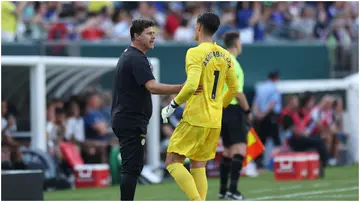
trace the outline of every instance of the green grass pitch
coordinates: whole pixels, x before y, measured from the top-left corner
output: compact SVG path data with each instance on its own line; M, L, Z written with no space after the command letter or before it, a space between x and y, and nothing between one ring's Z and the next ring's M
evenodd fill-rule
M358 187L359 183L358 168L358 165L351 166L327 168L325 179L313 180L279 182L274 180L273 173L269 172L263 174L256 178L244 177L240 179L239 187L243 194L250 200L269 200L273 201L286 200L312 200L339 200L343 201L348 200L359 201L359 191ZM44 194L45 200L80 200L85 201L108 200L119 201L119 186L111 186L104 188L98 188L69 190L61 191L47 192ZM188 200L186 196L172 180L156 185L138 185L135 200L162 200L166 201L173 200L181 201ZM219 180L212 177L209 181L209 186L207 200L218 200L217 196L219 184Z

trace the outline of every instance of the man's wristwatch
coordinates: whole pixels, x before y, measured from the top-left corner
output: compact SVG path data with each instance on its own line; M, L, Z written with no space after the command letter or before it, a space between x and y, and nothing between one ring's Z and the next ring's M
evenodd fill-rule
M244 112L246 113L244 114L248 114L247 115L251 113L251 109L250 108Z

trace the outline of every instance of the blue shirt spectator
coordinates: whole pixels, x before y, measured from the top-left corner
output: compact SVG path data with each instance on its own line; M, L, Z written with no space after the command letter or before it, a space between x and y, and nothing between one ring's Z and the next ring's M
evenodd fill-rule
M272 15L272 18L273 22L277 25L283 25L285 22L285 17L283 13L281 12L276 11L276 13L275 11Z
M105 118L99 109L100 107L100 97L96 94L90 94L87 100L87 112L83 118L84 118L85 131L85 135L86 139L99 140L107 140L111 137L108 134L109 124L107 123Z
M237 17L236 20L237 26L240 30L241 29L249 27L249 21L253 13L252 9L250 8L246 9L239 10L237 13Z
M262 41L264 40L265 32L265 24L260 22L258 23L254 26L254 40L257 41Z
M256 92L254 103L258 108L261 113L265 113L270 107L271 103L274 103L273 112L277 113L275 114L280 114L282 106L281 95L279 91L277 90L275 82L277 81L278 77L277 73L271 73L269 76L269 80L265 82L257 87Z
M217 30L216 35L218 39L223 39L225 33L227 32L234 31L238 31L238 28L237 30L234 26L223 24L225 25L220 25L219 29Z
M96 125L102 124L106 124L106 121L104 117L100 111L94 110L89 112L83 117L84 119L85 131L86 137L87 139L100 140L106 140L109 138L105 135L101 134L102 133L98 130Z

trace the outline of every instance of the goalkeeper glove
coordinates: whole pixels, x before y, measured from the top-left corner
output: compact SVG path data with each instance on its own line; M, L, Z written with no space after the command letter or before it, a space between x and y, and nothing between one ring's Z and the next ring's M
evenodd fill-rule
M162 109L161 114L163 121L163 123L168 123L168 118L173 114L175 110L179 105L173 100L172 99L171 103Z

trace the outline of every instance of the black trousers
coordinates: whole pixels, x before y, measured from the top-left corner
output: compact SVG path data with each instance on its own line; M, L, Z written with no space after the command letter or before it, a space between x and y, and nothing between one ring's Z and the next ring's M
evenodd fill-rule
M279 115L273 112L271 112L261 120L258 120L254 122L254 128L263 144L265 145L268 138L272 138L273 140L274 145L277 147L281 145L281 143L279 131L279 126L277 122L278 116ZM264 168L263 161L263 154L262 154L257 158L255 160L255 164L256 162L258 168Z
M329 156L329 154L325 143L324 140L322 140L320 136L309 136L311 137L299 136L294 135L289 139L288 143L292 150L300 152L311 150L314 150L318 152L322 166L325 167L327 163Z
M120 149L122 161L122 173L126 173L130 174L134 176L139 176L142 170L144 163L144 151L146 135L146 131L142 131L141 128L113 128L114 133L118 137L120 145Z
M223 110L223 114L221 132L221 136L225 147L228 148L235 144L240 143L246 143L247 135L247 133L249 129L246 118L245 114L241 107L237 105L229 105L228 107Z
M123 201L133 201L134 199L137 182L143 168L144 162L144 149L146 138L146 131L141 130L141 128L136 127L132 128L113 128L114 133L119 139L122 162L121 182L120 185L121 195L120 199Z

